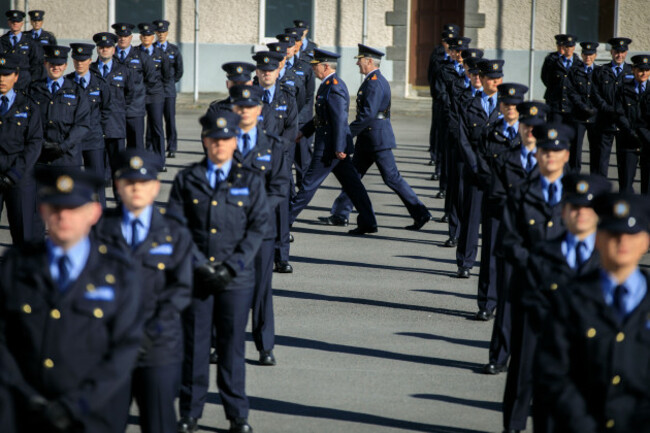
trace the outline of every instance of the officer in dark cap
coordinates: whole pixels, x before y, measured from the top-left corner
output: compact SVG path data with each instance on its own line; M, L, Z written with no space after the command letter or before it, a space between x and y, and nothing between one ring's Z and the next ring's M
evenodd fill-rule
M625 193L610 193L598 200L595 206L599 219L595 245L600 257L600 267L573 280L566 290L558 290L551 320L545 322L536 366L538 391L550 405L549 409L556 425L569 432L605 431L618 432L649 432L650 428L650 397L645 380L650 373L650 276L646 270L640 270L639 262L650 246L650 209L647 197Z
M126 118L127 146L141 149L145 148L144 137L144 120L146 113L146 107L148 91L154 95L161 95L161 86L157 81L158 77L154 63L151 57L145 52L130 45L133 38L132 30L136 27L132 24L126 23L116 23L111 26L118 37L117 46L113 60L127 68L132 76L134 89L131 102L127 107ZM155 96L150 96L150 100L155 100Z
M94 173L99 176L105 176L105 159L104 124L111 115L110 111L112 106L111 95L108 84L98 76L91 73L90 68L95 44L73 43L70 47L75 71L65 77L77 83L87 98L90 109L89 120L89 131L82 143L82 150L83 164L86 170ZM100 204L104 207L106 203L105 190L102 186L98 191Z
M53 33L43 30L43 24L45 12L41 10L32 10L27 13L30 18L30 22L32 29L24 33L30 36L36 41L40 42L41 44L58 45L56 38Z
M4 55L0 56L0 139L4 151L0 157L0 210L5 204L13 245L20 246L34 236L33 220L36 210L36 191L33 179L33 169L41 151L43 135L40 114L36 104L24 94L13 89L18 79L19 60L14 54Z
M155 20L153 23L157 39L156 44L166 55L169 65L170 71L168 79L164 80L165 98L164 107L165 133L167 144L167 158L174 158L177 148L176 111L176 86L184 74L182 54L178 46L167 41L169 33L169 21L163 20Z
M0 280L0 349L4 382L1 386L8 386L15 412L16 430L20 432L81 432L116 433L124 429L117 422L128 416L123 405L115 404L123 400L142 338L141 297L140 275L122 252L89 236L91 228L101 216L102 208L95 200L95 190L103 184L103 178L76 168L64 167L38 167L36 171L40 214L48 229L48 239L19 249L11 249L5 254Z
M482 134L498 120L500 113L498 107L498 86L503 82L503 60L493 60L481 59L478 64L480 71L480 78L483 88L480 95L476 96L459 109L459 152L460 158L463 162L463 194L461 198L460 233L456 254L457 272L457 278L470 278L470 269L474 266L478 248L478 235L481 218L482 192L480 188L479 169L479 147Z
M612 38L607 42L610 46L612 61L596 68L593 75L593 84L595 88L594 96L598 111L596 137L592 147L590 138L590 172L607 177L608 173L611 152L614 140L619 135L616 123L617 114L615 110L616 101L624 80L632 78L632 66L625 61L632 39L624 38ZM620 153L617 151L617 165L621 165Z
M544 96L546 102L552 109L551 120L556 121L561 121L570 120L571 109L570 102L567 96L567 83L570 70L574 68L583 68L583 64L577 55L574 53L577 40L576 36L569 34L559 34L555 36L557 51L548 54L544 61L541 72L541 78L546 88Z
M29 86L31 82L41 79L44 75L43 62L43 53L41 45L22 31L25 15L24 11L14 10L10 10L5 13L8 23L9 31L0 38L0 47L4 53L20 54L19 59L19 79L15 87L18 90L25 91Z
M492 178L499 164L498 160L506 153L513 148L521 148L521 136L519 132L519 113L516 106L523 102L524 95L529 91L527 86L516 83L504 83L497 86L498 92L499 112L504 116L485 130L480 140L477 153L479 165L478 174L482 188L484 201L482 209L482 245L477 297L478 311L476 315L477 320L486 321L492 318L497 304L498 286L498 262L494 252L504 204L498 191L494 192Z
M633 183L638 165L640 165L641 177L641 194L650 194L650 120L647 116L650 105L650 92L648 80L650 76L650 54L632 56L632 67L633 79L624 80L619 92L615 105L615 109L618 116L616 123L620 131L617 140L617 161L619 184L619 190L623 192L633 192Z
M175 433L178 429L174 402L179 393L183 345L181 314L190 304L192 289L192 265L193 243L192 238L182 219L154 206L154 202L160 190L158 173L161 168L158 158L146 150L129 149L119 154L116 164L115 181L122 205L107 210L93 231L99 240L123 250L140 269L143 295L142 316L144 320L144 335L130 386L132 397L139 406L139 423L143 432ZM131 398L126 398L123 403L127 413Z
M305 20L301 19L297 19L293 21L295 28L302 30L301 38L302 42L300 55L304 58L305 55L313 58L313 50L319 46L317 44L308 39L309 27L309 22Z
M409 230L420 230L431 218L430 213L408 184L401 176L396 165L392 149L396 148L396 143L390 120L391 92L388 82L379 70L380 62L385 53L362 44L358 44L357 66L365 78L358 91L356 101L357 107L355 120L350 124L351 135L356 138L355 150L352 160L357 172L362 178L372 165L376 164L385 184L398 195L414 222L405 228ZM323 222L333 225L347 224L353 205L344 190L333 203L330 216L318 218Z
M179 432L197 432L197 421L202 415L209 384L209 355L212 323L217 326L217 349L218 353L217 382L222 403L233 433L245 433L253 431L248 422L249 402L245 392L245 352L246 326L255 284L255 257L267 232L271 216L266 195L265 181L258 170L252 170L232 158L238 147L240 116L227 109L209 111L201 120L203 145L206 149L207 157L180 172L174 180L169 201L169 212L178 212L186 218L196 246L194 289L192 304L183 316L185 341L180 407Z
M42 164L71 167L81 167L84 141L88 135L90 126L90 109L88 99L84 90L69 78L63 75L66 68L70 47L51 45L43 46L45 53L45 66L48 77L32 83L29 90L30 95L40 109L43 128L43 147L38 162Z
M299 214L308 204L325 178L332 171L359 213L357 222L359 227L349 231L350 234L359 235L377 232L377 224L369 197L350 158L353 149L351 131L347 122L349 107L349 93L345 84L336 73L338 59L341 55L316 48L312 65L315 75L322 81L316 96L316 113L313 119L304 126L298 136L297 142L304 136L309 137L315 133L314 152L307 174L297 194L291 204L291 223L295 222Z
M581 56L583 66L570 69L568 74L567 93L572 109L572 116L566 120L574 129L574 137L571 145L569 166L579 173L582 166L582 146L585 133L587 134L591 152L592 145L596 143L596 124L597 114L595 90L593 83L594 72L596 68L594 62L596 58L598 43L588 41L580 43L582 49Z
M512 350L508 371L503 403L504 427L507 431L524 431L530 411L530 404L534 394L533 377L539 332L542 325L547 319L552 307L551 303L558 290L572 290L569 281L574 277L588 273L598 267L598 255L594 253L596 230L598 218L593 208L597 199L611 190L611 184L604 178L598 175L585 175L570 173L562 178L563 195L562 220L566 231L553 238L535 244L531 250L525 273L526 279L518 281L519 297L515 298L511 340ZM551 431L548 419L544 422L538 416L535 431ZM540 397L540 401L534 401L534 411L546 412L544 400Z

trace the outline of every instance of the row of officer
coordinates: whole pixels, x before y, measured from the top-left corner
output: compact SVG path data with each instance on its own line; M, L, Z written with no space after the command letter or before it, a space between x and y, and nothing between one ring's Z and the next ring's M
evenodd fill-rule
M25 23L25 12L17 10L8 10L5 14L9 31L0 37L0 47L5 54L16 54L19 63L20 73L16 87L17 90L26 90L31 82L39 80L45 76L45 72L43 68L43 52L42 48L46 45L41 44L24 31L23 33L23 26Z

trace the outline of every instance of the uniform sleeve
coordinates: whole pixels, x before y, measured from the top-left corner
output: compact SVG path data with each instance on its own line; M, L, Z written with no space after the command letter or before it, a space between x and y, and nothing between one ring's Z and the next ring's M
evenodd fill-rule
M470 135L465 114L462 106L458 111L459 115L458 134L458 145L461 157L466 164L466 169L470 170L476 175L478 168L478 162L475 150L472 148L470 140Z
M348 133L349 129L347 117L348 113L346 108L349 102L347 101L337 88L336 90L337 84L333 84L328 96L327 104L328 114L328 122L331 128L332 136L330 139L334 145L334 152L345 152L347 148Z
M149 55L143 53L139 57L142 65L143 73L143 79L147 89L154 87L158 78L156 74L154 62Z
M75 113L75 119L67 135L62 143L60 143L60 146L63 151L68 152L77 146L81 148L83 141L88 133L90 122L90 106L87 97L78 87L76 93L79 100Z
M29 51L29 59L31 79L33 81L39 80L45 76L45 72L43 60L44 56L43 50L40 42L32 42L31 47Z
M107 126L111 122L112 113L111 107L112 105L111 94L110 90L109 85L102 81L100 81L101 102L100 109L102 130L106 134Z
M615 109L616 114L615 116L616 120L616 124L619 129L629 134L632 132L631 124L627 116L627 109L626 111L627 104L625 98L625 91L623 90L616 96Z
M379 112L383 97L383 93L380 85L379 80L368 80L364 93L359 98L361 103L358 107L358 111L355 120L350 125L352 137L355 137L369 126L370 126L370 122L374 120Z
M129 68L124 68L126 72L125 75L126 82L124 87L125 97L125 101L126 107L124 108L131 106L134 100L137 95L137 91L135 81L132 70Z
M602 66L599 66L594 70L593 77L592 100L595 106L600 112L605 113L611 116L614 114L615 110L613 105L608 104L601 94L602 90L602 76L605 72Z
M295 98L287 91L287 108L286 115L284 119L284 126L283 131L282 138L286 140L289 146L293 146L298 130L298 115L297 104Z
M575 83L577 79L576 75L573 70L569 75L569 79L565 81L566 87L566 92L569 100L572 106L580 112L575 114L574 112L574 116L578 114L578 117L585 114L590 108L583 100L582 95L577 91Z
M180 48L176 50L176 60L175 73L174 80L176 83L180 81L184 73L183 63L183 59Z
M24 148L22 153L16 159L15 163L6 174L17 184L24 176L28 168L33 167L38 159L42 149L43 135L43 129L41 118L40 110L30 105L29 116L29 122L24 139Z
M272 152L272 172L267 179L267 184L266 191L268 196L269 206L271 209L275 209L278 205L284 201L288 194L289 184L289 171L281 142L273 140L275 141Z
M502 221L497 239L499 253L514 265L523 268L528 262L529 254L529 250L523 247L523 238L519 232L519 228L517 223L520 218L521 195L518 187L508 196L506 208L504 210Z
M303 124L309 121L311 117L312 109L314 104L315 82L315 78L313 72L310 67L306 69L304 79L305 79L304 92L304 104L299 112L298 117L299 124Z
M168 57L168 55L167 57L163 51L162 59L161 72L161 74L163 79L163 83L169 81L174 78L172 75L172 70L170 61Z

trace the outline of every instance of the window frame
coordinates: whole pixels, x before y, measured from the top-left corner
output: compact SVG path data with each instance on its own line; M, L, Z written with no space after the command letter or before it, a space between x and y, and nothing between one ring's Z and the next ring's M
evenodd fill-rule
M561 6L560 33L567 34L568 14L568 0L561 0ZM613 37L618 37L619 23L619 12L620 0L614 0L614 14L613 18L614 20L613 33ZM596 41L602 43L607 41Z
M278 41L273 37L265 37L266 29L266 0L259 0L258 30L258 44L263 45L268 43ZM314 32L317 13L318 0L310 0L312 5L312 13L310 19L309 39L314 41L315 30Z

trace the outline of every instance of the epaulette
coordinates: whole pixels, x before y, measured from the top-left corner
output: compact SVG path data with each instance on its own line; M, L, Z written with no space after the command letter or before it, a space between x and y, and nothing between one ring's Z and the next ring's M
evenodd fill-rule
M372 80L377 80L377 78L378 80L377 75L373 75L371 79Z

